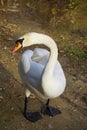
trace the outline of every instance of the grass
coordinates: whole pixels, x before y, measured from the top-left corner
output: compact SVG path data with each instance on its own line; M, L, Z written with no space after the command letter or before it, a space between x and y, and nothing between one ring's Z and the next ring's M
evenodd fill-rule
M80 50L80 49L73 46L69 44L67 46L66 44L66 49L65 49L67 54L69 55L76 60L86 60L87 58L87 52L84 50Z

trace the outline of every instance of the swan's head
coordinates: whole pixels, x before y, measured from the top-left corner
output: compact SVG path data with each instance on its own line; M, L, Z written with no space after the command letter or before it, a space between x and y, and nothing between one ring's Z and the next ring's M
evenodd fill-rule
M15 49L14 47L13 52L15 52L21 48L31 46L33 43L34 38L30 37L32 36L32 33L27 33L29 34L26 34L21 37L17 40L16 39L15 45Z
M13 52L15 52L24 46L23 45L24 38L22 38L17 40L16 39L14 50L13 48Z
M26 35L22 37L15 41L15 46L13 50L13 52L15 52L21 48L29 46L29 39L30 38L26 37Z

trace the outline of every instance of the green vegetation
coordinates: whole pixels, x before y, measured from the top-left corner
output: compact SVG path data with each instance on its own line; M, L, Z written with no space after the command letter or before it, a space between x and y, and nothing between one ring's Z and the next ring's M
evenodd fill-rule
M75 9L82 1L83 0L69 0L68 9Z
M68 54L76 60L83 60L87 59L87 52L83 49L84 50L77 49L77 48L73 46L68 44L66 47L66 50L67 54Z

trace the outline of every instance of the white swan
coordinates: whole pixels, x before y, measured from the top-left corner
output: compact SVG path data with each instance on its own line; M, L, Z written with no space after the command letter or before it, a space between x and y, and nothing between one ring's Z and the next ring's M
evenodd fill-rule
M38 119L41 118L40 114L36 112L27 112L27 100L31 93L32 91L40 97L48 100L45 106L42 110L43 115L44 114L47 114L52 116L57 114L61 112L56 109L57 108L49 107L49 99L55 98L59 96L64 92L66 84L66 81L63 70L58 60L57 61L58 55L58 50L55 41L50 37L46 35L38 33L32 32L30 33L28 33L19 38L16 42L16 46L13 51L14 52L16 52L19 48L23 47L27 47L36 44L43 44L49 48L50 50L50 52L45 49L37 48L33 50L35 51L29 50L25 51L22 55L20 59L19 66L19 73L21 77L22 80L26 86L25 97L25 102L24 113L26 117L27 118L32 121L40 120Z

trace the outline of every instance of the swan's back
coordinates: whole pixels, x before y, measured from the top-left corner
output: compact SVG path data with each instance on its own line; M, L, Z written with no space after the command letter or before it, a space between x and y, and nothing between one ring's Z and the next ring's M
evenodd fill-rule
M37 88L37 90L40 86L41 88L41 82L42 74L46 64L47 64L47 63L49 56L49 52L47 50L39 48L35 48L37 49L34 49L34 51L28 50L23 53L20 59L18 68L19 72L20 75L24 83L31 85Z
M44 66L47 64L49 56L49 51L45 50L47 49L35 48L33 52L32 58L31 56L32 61L42 64Z
M36 76L32 78L38 77L38 80L42 80L39 78L42 76L43 70L44 70L49 58L50 52L45 49L37 48L35 48L34 51L28 50L23 53L20 59L19 65L18 69L19 67L19 72L22 77L26 74L28 73L31 75L25 76L29 78L33 76ZM63 70L58 60L55 65L53 76L56 78L60 79L62 83L63 79L65 80L65 78Z

